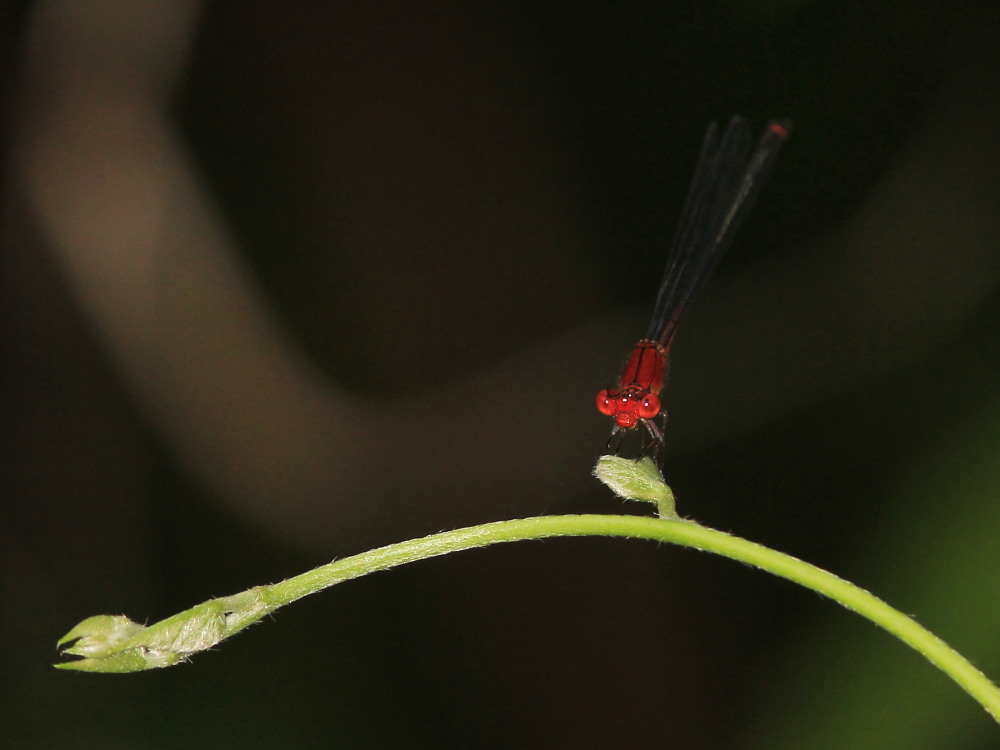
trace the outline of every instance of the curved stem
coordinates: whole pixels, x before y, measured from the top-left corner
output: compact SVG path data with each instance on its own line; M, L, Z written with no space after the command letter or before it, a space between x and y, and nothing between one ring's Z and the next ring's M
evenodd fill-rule
M56 666L69 669L118 672L135 671L177 663L245 628L281 606L344 581L403 564L463 550L506 542L566 536L612 536L669 542L717 554L757 567L812 589L862 615L905 642L946 673L1000 722L1000 690L953 648L907 616L861 588L804 561L741 538L687 521L611 515L571 515L538 517L483 524L393 544L330 563L281 582L208 602L145 628L123 618L102 616L85 620L60 641L65 653L83 658Z

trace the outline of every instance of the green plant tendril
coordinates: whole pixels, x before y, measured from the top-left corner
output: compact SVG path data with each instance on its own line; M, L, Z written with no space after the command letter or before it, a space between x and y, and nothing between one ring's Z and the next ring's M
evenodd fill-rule
M283 606L341 582L400 565L463 550L500 543L553 537L610 536L668 542L728 557L780 576L828 597L867 618L912 647L948 675L1000 723L1000 690L981 672L937 636L870 593L816 566L741 538L678 518L673 511L673 496L668 489L650 488L649 465L610 457L617 473L615 491L627 497L634 487L642 500L657 504L662 518L609 515L546 516L488 523L389 545L333 562L275 584L255 587L239 594L210 600L147 627L120 616L96 616L84 620L58 641L63 654L77 658L55 665L61 669L118 674L175 665L231 636ZM625 464L632 464L636 469L630 477Z

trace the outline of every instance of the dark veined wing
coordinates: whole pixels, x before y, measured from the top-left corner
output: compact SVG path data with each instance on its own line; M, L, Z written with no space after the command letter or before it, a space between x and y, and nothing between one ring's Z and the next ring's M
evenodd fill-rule
M751 131L744 118L732 117L720 140L717 124L709 125L670 251L666 269L646 338L669 346L682 313L717 265L752 205L789 132L790 123L783 120L770 121L751 155Z

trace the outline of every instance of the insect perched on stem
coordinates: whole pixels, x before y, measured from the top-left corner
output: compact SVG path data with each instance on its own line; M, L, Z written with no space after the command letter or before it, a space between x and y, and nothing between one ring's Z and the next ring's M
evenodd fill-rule
M745 119L733 116L721 138L715 122L708 128L670 251L650 324L644 337L636 343L624 367L615 389L601 390L596 399L597 409L616 420L606 449L616 454L623 435L642 424L650 438L642 453L652 452L657 460L661 457L666 413L659 398L664 382L670 348L680 317L719 262L749 210L789 133L790 122L775 119L768 124L755 149L751 152L751 131Z

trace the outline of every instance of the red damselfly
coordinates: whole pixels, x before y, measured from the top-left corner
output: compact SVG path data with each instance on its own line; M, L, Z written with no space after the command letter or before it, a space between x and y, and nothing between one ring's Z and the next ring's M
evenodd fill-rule
M666 415L659 397L667 369L670 347L681 315L717 265L750 208L789 133L790 123L776 119L768 124L755 149L751 152L752 136L749 125L741 117L732 117L721 139L715 122L708 128L671 248L651 321L645 336L633 348L615 388L600 391L596 400L598 410L616 420L607 446L609 451L617 452L622 436L641 424L649 434L650 442L645 445L644 454L652 449L657 460L661 456Z

